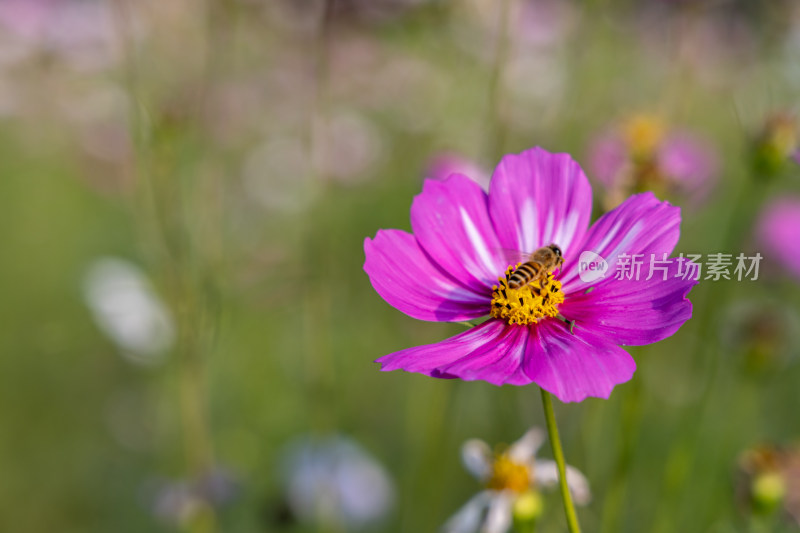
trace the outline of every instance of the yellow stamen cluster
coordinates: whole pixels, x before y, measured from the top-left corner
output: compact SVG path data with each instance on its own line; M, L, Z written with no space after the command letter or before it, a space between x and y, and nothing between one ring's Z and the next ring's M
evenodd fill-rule
M516 289L508 288L508 278L519 265L507 269L505 277L499 279L499 284L493 287L490 313L492 317L501 319L510 324L527 325L535 323L546 317L557 317L559 313L556 306L564 301L564 295L561 289L561 283L553 278L553 274L549 273L544 277Z
M493 463L491 476L487 484L487 488L494 490L510 490L519 493L524 492L530 488L531 480L531 469L529 465L514 462L508 454L504 453L496 457Z
M622 128L624 137L630 151L636 159L642 158L646 159L651 157L657 149L665 134L665 126L662 120L658 116L641 114L633 116L624 123Z

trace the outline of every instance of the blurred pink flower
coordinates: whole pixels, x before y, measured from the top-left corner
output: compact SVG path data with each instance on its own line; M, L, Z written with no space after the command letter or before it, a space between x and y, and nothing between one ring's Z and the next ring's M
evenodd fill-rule
M0 25L18 35L19 36L32 39L38 37L44 30L45 24L48 17L56 5L55 0L5 0L0 3Z
M446 179L453 174L461 174L470 178L480 185L486 192L489 189L490 173L475 162L455 152L440 152L432 157L429 161L425 173L425 177L442 181Z
M3 44L18 48L25 55L45 52L61 59L77 70L82 71L108 67L120 58L120 39L115 29L111 3L98 1L56 0L3 0L0 4L0 31L7 33L11 41ZM133 21L138 26L138 21Z
M773 257L792 274L800 278L800 198L783 198L774 200L765 207L758 224L757 233L758 239L765 247L765 260L769 262Z
M600 134L591 144L588 157L591 173L607 189L606 208L613 208L630 194L649 190L663 196L679 196L696 203L705 199L713 187L719 164L715 151L708 142L687 131L679 130L668 130L657 117L635 116Z
M678 187L691 194L702 197L706 195L710 190L718 169L718 162L716 154L712 147L705 141L687 132L677 132L665 139L658 156L659 164L665 175L673 179Z

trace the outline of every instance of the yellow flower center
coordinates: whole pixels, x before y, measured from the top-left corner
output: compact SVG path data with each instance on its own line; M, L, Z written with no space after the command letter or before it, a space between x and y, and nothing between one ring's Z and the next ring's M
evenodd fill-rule
M519 493L524 492L530 488L531 480L531 469L529 465L514 462L508 455L504 453L496 457L493 463L491 476L487 484L487 488L494 490L510 490Z
M561 289L561 282L554 279L552 273L547 273L545 277L514 289L508 287L508 278L520 264L508 268L504 278L499 278L499 285L493 286L490 315L494 318L499 318L510 324L529 325L547 317L557 317L559 313L557 305L564 301L564 295Z
M665 127L662 120L656 116L643 114L634 116L625 122L622 129L624 137L630 151L635 159L644 158L650 158L654 153L663 139L665 131Z

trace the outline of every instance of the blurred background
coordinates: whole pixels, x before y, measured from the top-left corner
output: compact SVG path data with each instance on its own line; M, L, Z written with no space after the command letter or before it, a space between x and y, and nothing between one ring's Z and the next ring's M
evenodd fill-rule
M381 228L409 229L408 209L424 178L439 179L459 168L484 185L501 155L535 146L575 156L593 183L596 217L634 191L650 190L684 208L679 253L763 254L757 281L703 281L690 293L695 315L675 336L653 346L630 349L639 366L632 381L616 388L610 399L556 405L567 461L588 476L593 501L578 510L585 532L797 531L800 518L800 366L797 362L800 330L800 173L796 108L800 85L800 4L785 1L349 0L0 0L0 317L0 531L165 532L435 531L483 486L461 466L460 444L476 436L493 446L515 441L530 427L544 425L538 390L379 372L374 358L403 348L437 341L463 330L463 326L417 322L390 307L375 293L363 271L363 240ZM546 493L536 532L566 530L557 493Z

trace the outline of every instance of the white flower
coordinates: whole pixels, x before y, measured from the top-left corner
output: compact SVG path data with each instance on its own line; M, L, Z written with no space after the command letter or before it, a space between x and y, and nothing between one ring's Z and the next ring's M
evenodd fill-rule
M143 273L138 267L124 260L115 258L102 258L93 262L88 270L84 283L84 298L99 328L118 346L125 357L137 363L152 364L160 362L174 340L174 330L172 318Z
M543 431L534 427L500 454L493 454L486 443L477 439L466 441L462 448L462 459L467 470L487 486L470 500L443 526L444 533L504 533L511 527L515 504L524 496L534 493L540 488L549 488L558 485L558 472L556 462L548 460L536 460L535 454L545 440ZM587 479L575 468L566 466L567 485L576 504L583 505L589 502L591 497Z

